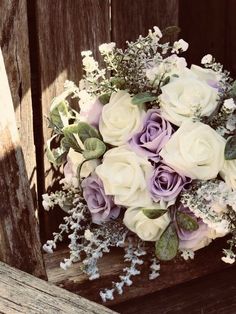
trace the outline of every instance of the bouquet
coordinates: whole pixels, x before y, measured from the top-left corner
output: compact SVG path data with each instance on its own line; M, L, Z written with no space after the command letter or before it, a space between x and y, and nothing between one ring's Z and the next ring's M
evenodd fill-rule
M140 36L135 42L128 42L125 50L117 48L114 42L100 45L101 65L93 58L91 50L82 52L82 59L84 74L77 87L72 81L66 81L64 92L52 101L49 117L49 126L54 133L47 143L48 160L57 166L63 165L64 175L60 182L60 190L50 194L43 194L43 205L46 210L58 205L67 213L58 233L53 233L53 240L48 240L44 246L45 251L53 252L58 242L68 235L70 256L60 263L65 270L78 260L82 260L83 268L91 280L99 277L97 260L112 247L124 247L124 264L124 272L111 288L99 292L104 301L112 299L115 292L122 294L125 285L132 285L132 276L139 275L145 257L150 259L150 280L159 276L160 262L173 260L176 256L181 256L185 259L194 259L194 252L208 245L215 239L230 233L229 247L223 250L222 260L227 263L234 263L236 256L234 250L236 243L236 104L236 86L229 74L209 53L201 59L202 66L192 65L188 68L185 58L179 55L188 49L188 44L182 39L171 43L163 41L162 33L157 26L144 37Z

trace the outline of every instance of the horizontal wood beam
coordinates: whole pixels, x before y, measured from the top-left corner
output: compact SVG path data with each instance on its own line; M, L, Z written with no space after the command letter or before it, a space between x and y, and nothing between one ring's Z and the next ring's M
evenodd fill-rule
M28 314L55 314L59 313L64 314L99 314L111 314L115 312L93 302L87 300L44 281L0 262L0 313L9 314L23 313Z
M116 294L114 300L104 303L108 306L127 301L175 286L182 283L187 282L193 279L199 278L218 271L228 267L229 266L221 261L222 251L222 247L226 246L226 239L219 239L206 248L202 249L197 252L194 260L185 261L180 257L171 262L161 263L160 275L156 280L148 280L149 269L147 261L140 269L142 274L133 278L134 285L130 287L125 287L124 294L120 295ZM112 281L118 281L123 269L125 266L123 259L123 249L118 249L114 250L100 259L98 266L100 270L100 278L93 281L88 280L88 278L81 270L81 263L75 263L72 267L65 271L59 267L61 261L68 256L68 250L62 249L52 254L45 254L44 259L49 281L66 289L96 302L101 302L99 291L105 288L112 288Z

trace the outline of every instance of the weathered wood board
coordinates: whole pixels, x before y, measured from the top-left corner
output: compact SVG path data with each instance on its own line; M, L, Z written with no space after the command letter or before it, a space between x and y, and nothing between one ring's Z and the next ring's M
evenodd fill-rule
M28 30L27 7L27 0L0 0L0 44L4 58L7 73L11 91L15 112L17 124L20 136L26 167L32 193L35 202L37 198L36 167L36 160L33 129L33 112L31 94L31 81L30 70L29 49Z
M48 115L50 104L53 98L63 91L63 86L66 79L71 80L78 84L82 75L81 50L90 50L97 52L97 46L102 43L110 41L109 12L109 0L81 0L77 1L71 0L66 1L56 0L51 1L43 0L39 0L32 4L32 10L35 10L36 28L36 45L35 49L39 48L38 57L38 63L40 78L36 88L41 88L40 92L41 96L41 110L43 138L42 145L44 145L50 136L51 131L47 128L48 123L46 119ZM51 237L52 232L56 230L61 216L57 218L54 211L52 219L51 213L46 213L42 215L42 230L45 238ZM51 166L42 152L41 158L44 160L44 173L46 174L45 183L43 177L39 189L41 193L52 185L59 178L55 178L55 174L51 170Z
M13 266L40 277L45 277L45 273L41 251L41 245L39 235L38 224L35 217L34 206L26 171L21 145L15 119L15 115L11 95L4 64L2 53L0 48L0 142L0 232L0 260L5 262Z
M125 302L112 307L113 309L122 314L184 314L182 313L191 314L236 314L236 281L235 277L236 269L235 265L229 268L188 282L183 284L148 295L139 298L132 302Z
M148 29L153 29L153 26L158 26L162 30L170 26L179 26L179 0L150 0L146 1L142 0L111 0L111 23L112 41L116 42L118 47L124 47L126 40L132 41L137 39L140 34L144 36L148 34Z
M195 260L184 261L181 257L171 262L161 263L160 275L157 279L149 281L148 277L149 271L148 263L144 264L141 276L133 277L135 283L130 287L125 287L125 293L121 295L116 294L115 299L104 304L112 305L127 301L159 291L215 272L228 267L229 266L221 261L222 251L222 247L226 241L225 239L219 239L213 243L208 247L196 252ZM52 254L45 254L45 263L49 281L66 289L96 302L101 302L99 291L105 288L112 288L112 282L118 280L124 267L123 252L119 250L115 250L110 254L105 255L99 262L99 266L101 277L93 281L89 281L86 275L81 272L81 263L76 263L66 271L62 270L59 266L60 262L67 256L67 249L57 251Z
M0 262L0 313L9 314L23 313L26 314L64 314L108 314L116 313L115 312L95 303L78 296L37 278L8 266Z

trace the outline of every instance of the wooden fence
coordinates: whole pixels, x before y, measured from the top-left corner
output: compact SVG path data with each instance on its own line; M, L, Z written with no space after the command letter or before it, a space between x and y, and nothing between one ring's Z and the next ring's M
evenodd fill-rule
M0 45L2 49L11 90L17 123L28 176L35 206L39 205L39 216L41 231L41 237L43 241L50 237L61 221L61 215L54 213L45 213L40 206L42 192L51 188L55 180L55 174L45 157L44 150L44 145L50 134L46 119L52 98L63 90L63 83L67 78L78 83L81 76L81 50L91 50L98 56L98 45L104 42L116 41L118 46L124 46L126 40L135 40L139 34L145 35L149 29L156 25L162 29L171 25L178 25L182 29L180 36L190 43L190 48L186 55L189 62L199 64L202 56L207 53L211 53L231 71L236 77L236 63L233 58L236 51L235 19L236 5L235 0L201 0L197 1L181 0L33 0L0 0ZM0 197L5 198L2 190ZM215 269L220 268L215 264Z
M213 53L219 61L223 62L232 73L236 76L236 66L233 62L233 57L236 50L235 31L236 22L234 15L236 4L233 0L226 1L202 0L193 3L187 0L68 0L38 0L34 1L18 0L0 0L0 43L2 48L13 98L18 127L20 134L29 179L35 200L37 195L40 203L42 193L53 185L55 178L49 164L44 155L44 145L50 134L46 119L52 98L63 90L63 83L67 78L78 83L81 76L81 50L93 50L97 56L97 46L103 42L116 41L118 46L124 46L126 40L133 40L140 34L145 35L149 29L156 25L162 28L171 25L179 25L183 32L179 35L191 43L187 58L189 62L199 63L202 56L207 53ZM40 210L41 230L42 239L47 239L56 228L61 219L61 215L54 216L53 223L49 223L51 215Z

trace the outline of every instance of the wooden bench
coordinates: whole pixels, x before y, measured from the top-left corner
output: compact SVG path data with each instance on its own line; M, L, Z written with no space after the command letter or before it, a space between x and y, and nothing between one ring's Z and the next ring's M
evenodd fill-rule
M25 313L26 314L59 314L57 313L71 314L75 313L82 314L111 314L115 312L105 307L90 301L44 281L26 273L11 267L1 262L0 263L0 313L9 314Z

